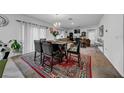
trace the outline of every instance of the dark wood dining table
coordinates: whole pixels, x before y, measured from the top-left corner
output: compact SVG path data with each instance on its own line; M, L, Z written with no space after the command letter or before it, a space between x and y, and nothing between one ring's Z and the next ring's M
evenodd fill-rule
M64 40L63 39L59 40L54 40L56 41L52 40L46 41L54 45L58 45L59 49L64 55L67 59L67 51L69 47L70 49L70 45L74 43L73 42L68 40Z

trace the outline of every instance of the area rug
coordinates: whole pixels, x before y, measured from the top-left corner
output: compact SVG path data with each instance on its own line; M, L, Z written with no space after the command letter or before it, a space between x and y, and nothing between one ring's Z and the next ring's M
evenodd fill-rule
M21 57L24 61L25 62L41 76L41 77L46 78L92 78L91 63L91 57L87 55L81 55L80 66L78 66L77 59L74 55L72 55L70 56L68 62L66 58L63 58L63 60L60 64L57 60L54 60L54 64L52 73L50 70L50 67L45 65L43 66L41 66L40 62L40 58L37 58L35 62L34 59L34 52L30 53L28 53L21 56ZM46 58L45 62L48 63L49 63L50 59L51 58Z

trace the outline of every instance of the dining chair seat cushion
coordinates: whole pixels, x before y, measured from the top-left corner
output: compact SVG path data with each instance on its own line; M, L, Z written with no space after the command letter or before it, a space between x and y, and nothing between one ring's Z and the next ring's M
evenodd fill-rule
M76 52L77 51L77 47L73 47L69 49L69 51L73 51Z

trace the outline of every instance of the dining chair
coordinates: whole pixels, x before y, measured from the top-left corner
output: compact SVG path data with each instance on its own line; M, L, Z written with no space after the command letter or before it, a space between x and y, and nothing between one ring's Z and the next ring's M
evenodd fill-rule
M62 57L63 60L64 55L67 59L67 43L60 45L60 50L63 56Z
M44 38L39 40L41 41L41 43L47 40Z
M42 44L43 54L43 62L42 66L44 66L44 64L47 65L49 64L45 63L45 58L48 57L50 58L50 63L49 61L50 64L49 65L51 69L51 71L52 71L54 63L53 62L54 59L59 60L59 64L61 62L62 54L59 50L54 51L54 48L55 46L52 44L47 42L43 42ZM53 46L54 46L54 47L53 47Z
M34 61L36 61L36 58L40 56L40 65L42 61L42 54L43 50L42 49L42 45L40 40L34 40L35 53L34 56ZM40 55L37 55L38 52Z
M8 59L8 57L10 53L10 51L6 52L5 53L5 54L3 58L4 59Z
M71 31L69 34L69 38L72 42L73 40L73 33Z
M80 41L77 42L79 43L77 43L72 47L70 47L67 51L67 62L68 60L68 55L69 53L71 57L71 54L77 55L78 60L78 64L80 67Z
M42 60L42 51L43 53L42 46L42 42L46 41L46 39L42 39L38 40L34 40L35 53L34 56L34 61L36 61L36 57L39 57L40 55L40 62L41 60L40 64L41 64ZM37 53L41 54L37 56Z

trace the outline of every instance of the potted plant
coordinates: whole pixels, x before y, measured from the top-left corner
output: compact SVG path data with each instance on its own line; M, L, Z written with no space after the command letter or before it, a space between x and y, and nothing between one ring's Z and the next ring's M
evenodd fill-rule
M16 40L11 40L8 42L12 44L10 45L12 50L14 50L12 51L17 53L20 52L22 47L21 42L20 42Z

